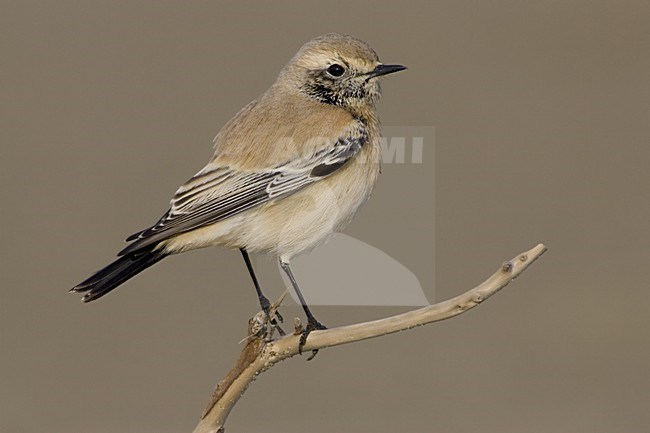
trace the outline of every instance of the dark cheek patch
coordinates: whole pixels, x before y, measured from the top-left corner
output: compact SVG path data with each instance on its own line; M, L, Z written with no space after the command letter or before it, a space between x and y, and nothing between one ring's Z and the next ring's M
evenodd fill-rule
M332 105L340 105L340 100L338 95L329 88L322 84L318 83L310 83L304 86L304 90L309 96L321 102Z
M321 74L314 74L309 81L302 88L303 92L320 102L332 105L341 106L345 105L352 100L359 100L367 98L368 94L368 90L363 82L347 81L337 81Z

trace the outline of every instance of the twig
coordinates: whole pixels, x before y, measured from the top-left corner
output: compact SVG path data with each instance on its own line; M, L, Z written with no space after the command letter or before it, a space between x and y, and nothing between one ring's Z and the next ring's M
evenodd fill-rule
M499 270L478 286L454 298L426 307L382 319L324 330L314 331L310 333L303 350L305 352L363 340L417 327L456 316L478 305L499 291L517 277L545 252L546 248L542 243L532 249L502 264ZM250 384L256 377L277 363L298 354L299 335L288 335L273 341L266 333L268 318L258 313L249 323L249 331L246 344L235 366L217 386L211 400L193 433L223 433L224 425L228 415ZM301 327L298 321L296 328Z

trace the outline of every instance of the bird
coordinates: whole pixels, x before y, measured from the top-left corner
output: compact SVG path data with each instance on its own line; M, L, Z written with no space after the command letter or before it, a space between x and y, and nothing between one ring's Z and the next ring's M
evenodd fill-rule
M343 230L359 208L369 197L378 178L381 164L380 127L376 107L381 91L379 78L408 68L402 65L381 63L377 54L367 43L353 36L330 33L307 41L282 69L270 88L242 109L226 123L214 139L214 154L206 166L178 188L170 203L170 208L156 223L127 237L129 244L117 254L118 258L70 290L82 294L84 303L99 299L132 277L169 256L204 247L221 246L240 251L254 285L261 308L268 314L271 304L262 291L248 253L269 254L276 257L296 293L307 318L300 342L300 350L312 330L327 329L312 314L290 267L292 258L310 251L327 240L333 233Z

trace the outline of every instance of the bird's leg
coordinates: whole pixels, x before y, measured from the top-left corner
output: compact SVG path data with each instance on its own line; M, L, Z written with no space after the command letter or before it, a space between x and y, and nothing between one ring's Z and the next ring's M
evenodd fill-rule
M278 320L281 324L283 322L283 318L280 313L276 309L274 316L276 317L271 317L271 313L270 309L271 305L270 301L266 298L262 292L258 281L252 265L251 261L246 249L242 248L241 247L240 251L243 257L250 275L253 281L257 294L260 305L262 309L266 314L269 318L270 322L278 331L281 335L285 335L285 333L279 325Z
M280 264L282 268L288 276L306 314L308 320L308 324L304 329L301 336L299 346L299 353L302 354L302 347L305 345L307 338L311 331L327 329L325 325L321 324L313 315L310 310L300 290L296 280L290 268L289 262L287 261L280 260ZM313 359L319 351L314 349L311 356L307 359L309 360Z

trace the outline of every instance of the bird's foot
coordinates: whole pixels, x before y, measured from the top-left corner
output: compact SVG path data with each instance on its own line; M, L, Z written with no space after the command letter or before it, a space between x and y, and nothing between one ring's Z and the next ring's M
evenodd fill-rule
M307 338L310 333L315 330L324 330L328 328L319 322L313 317L309 317L307 326L301 331L301 335L299 343L299 352L302 356L302 347L306 344ZM319 350L317 349L312 351L312 353L307 360L308 361L312 360L317 354Z
M266 315L270 323L275 330L282 336L286 335L285 331L281 328L280 323L284 322L283 316L279 313L278 308L284 297L284 294L277 303L271 304L269 300L265 297L260 298L260 304L262 309Z
M287 334L286 333L279 324L278 322L283 323L283 319L281 315L280 314L276 312L275 315L277 318L270 319L270 322L274 329L276 329L280 335L280 336L284 336Z

